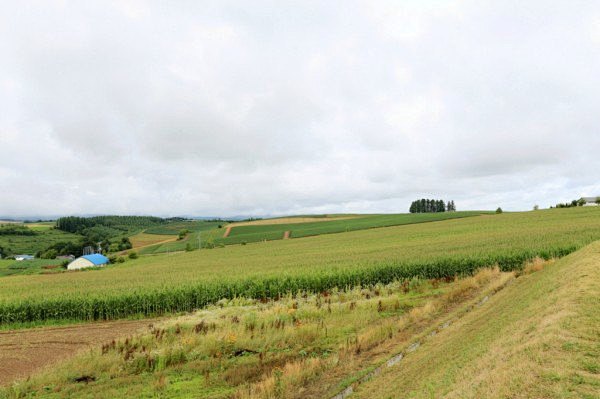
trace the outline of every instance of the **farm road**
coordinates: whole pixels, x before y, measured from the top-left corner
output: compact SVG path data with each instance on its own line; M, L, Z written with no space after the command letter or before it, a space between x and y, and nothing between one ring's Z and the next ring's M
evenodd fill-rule
M0 331L0 385L6 385L19 378L24 378L48 365L67 358L82 350L94 347L99 347L103 344L118 338L130 335L145 328L155 320L141 320L104 322L100 322L67 326L47 327L6 331Z

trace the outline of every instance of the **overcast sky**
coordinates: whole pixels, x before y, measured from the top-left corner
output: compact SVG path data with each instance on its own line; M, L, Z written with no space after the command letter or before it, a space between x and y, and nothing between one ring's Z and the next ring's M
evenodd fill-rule
M427 197L454 199L459 209L523 210L580 197L600 195L600 2L580 1L306 1L43 1L37 2L0 0L0 216L61 215L65 214L262 215L338 212L406 212L413 199Z

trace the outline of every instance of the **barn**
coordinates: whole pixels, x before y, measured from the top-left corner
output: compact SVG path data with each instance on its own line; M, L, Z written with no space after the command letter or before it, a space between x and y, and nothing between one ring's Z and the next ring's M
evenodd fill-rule
M109 259L101 254L92 254L90 255L85 255L78 258L68 264L67 269L70 270L74 270L92 267L100 267L105 265L109 263Z

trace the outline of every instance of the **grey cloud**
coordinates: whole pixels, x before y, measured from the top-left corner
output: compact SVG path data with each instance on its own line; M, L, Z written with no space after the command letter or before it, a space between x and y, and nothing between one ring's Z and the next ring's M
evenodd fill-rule
M339 2L255 2L251 8L241 2L135 1L127 2L37 2L8 4L0 17L0 178L3 185L15 189L0 196L0 216L78 213L137 213L210 215L404 211L414 197L430 196L454 198L460 207L522 209L600 192L596 171L600 168L600 134L598 126L600 77L600 6L593 3L535 2Z

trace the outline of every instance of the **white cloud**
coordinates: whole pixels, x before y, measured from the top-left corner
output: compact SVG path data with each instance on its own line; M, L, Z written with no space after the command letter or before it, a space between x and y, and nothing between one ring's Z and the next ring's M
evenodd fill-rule
M0 199L0 216L108 213L133 213L215 215L369 211L403 212L415 197L432 196L456 200L461 208L529 209L535 203L545 206L583 195L598 195L600 133L597 124L600 86L597 17L600 6L591 3L574 6L559 2L410 1L406 2L259 2L250 7L238 2L159 2L156 1L9 4L0 17L0 180L6 189Z

